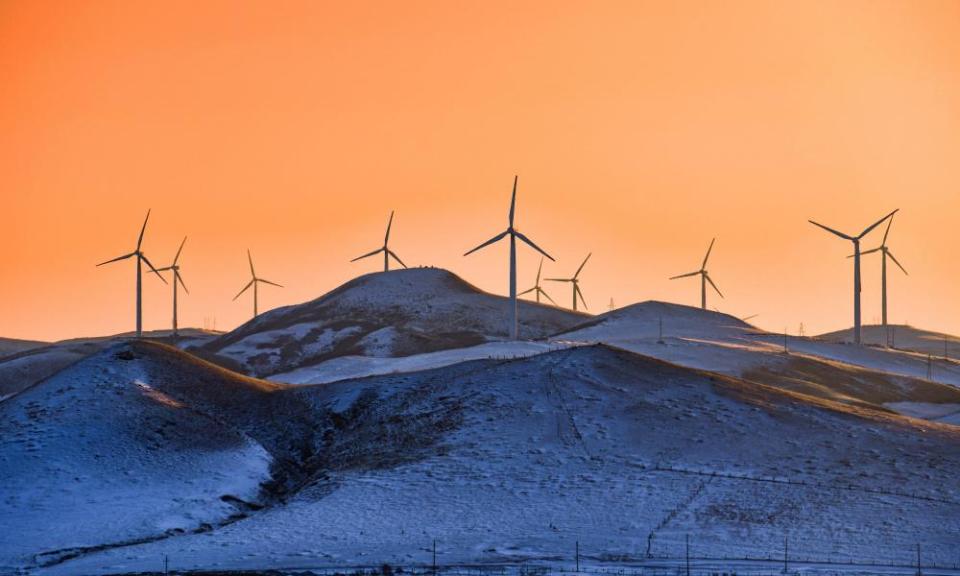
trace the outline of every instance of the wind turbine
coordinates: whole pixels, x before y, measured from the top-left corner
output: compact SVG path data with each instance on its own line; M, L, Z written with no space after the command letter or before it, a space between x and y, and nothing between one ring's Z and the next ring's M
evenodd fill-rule
M248 284L234 297L234 301L252 286L254 298L253 297L254 310L253 317L256 318L258 314L258 284L261 283L267 284L279 287L283 287L282 285L257 277L255 271L249 248L248 250L248 259L252 278Z
M579 288L578 279L579 274L593 253L590 253L581 264L572 278L547 278L548 281L563 282L568 282L572 284L572 296L573 294L572 309L577 312L578 295L580 300L583 304L585 309L587 308L583 295Z
M487 246L495 243L509 235L510 239L510 269L509 273L510 315L510 326L509 331L511 339L516 340L518 336L517 309L516 268L516 239L518 238L552 261L555 259L537 246L528 238L514 228L514 223L516 192L518 178L515 175L508 221L508 229L464 254L466 256Z
M518 297L534 291L536 295L536 302L540 303L540 296L542 295L555 305L556 303L542 288L540 285L540 280L543 262L543 258L541 258L536 278L535 284L533 287L518 294Z
M186 235L178 249L172 264L169 266L159 269L159 271L172 271L173 277L173 281L172 285L173 291L173 306L172 329L174 338L178 335L178 306L177 302L178 294L178 286L182 285L185 293L190 294L179 272L180 268L178 264L178 260L186 240Z
M125 255L97 264L97 267L110 263L126 259L135 256L137 257L136 276L136 338L142 337L142 269L141 262L146 262L151 271L153 272L165 283L167 282L160 273L154 268L141 249L142 241L150 213L149 209L139 235L135 251Z
M881 245L876 248L862 252L861 255L865 255L877 252L882 253L882 325L885 331L888 323L887 306L887 258L889 257L901 270L905 275L909 275L905 269L895 257L886 245L887 240L893 220L892 214L888 221ZM847 257L854 257L852 255Z
M868 227L856 236L851 236L828 227L811 220L809 222L841 238L851 241L854 246L854 254L852 255L854 259L854 338L857 345L861 345L861 308L860 301L861 283L860 260L860 240L867 234L886 220L894 215L899 209L896 209Z
M708 282L722 299L723 297L722 293L710 277L706 267L713 246L716 238L712 239L700 269L697 271L676 276L669 278L672 280L699 275L701 276L701 309L707 310L706 289L706 285Z
M383 251L384 257L384 272L389 271L389 258L392 257L405 268L408 268L399 258L395 253L388 248L388 244L394 213L392 210L391 212L387 227L383 247L353 259L351 263L377 254Z

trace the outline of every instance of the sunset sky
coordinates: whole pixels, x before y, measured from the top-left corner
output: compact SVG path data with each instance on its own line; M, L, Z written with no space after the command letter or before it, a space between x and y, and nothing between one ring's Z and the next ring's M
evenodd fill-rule
M718 237L709 269L727 298L710 297L711 305L771 330L816 333L850 326L852 319L850 245L809 225L809 217L852 234L897 207L889 246L911 274L890 273L890 321L960 334L960 225L960 1L514 2L477 1L397 2L85 1L5 0L0 9L0 336L49 340L126 331L134 328L134 263L94 264L132 250L144 213L153 209L143 248L155 265L166 265L186 234L181 270L191 294L181 299L181 326L235 327L251 315L250 299L231 300L248 279L245 249L251 248L259 273L286 288L262 287L261 309L307 301L383 264L378 258L351 264L349 259L379 246L390 209L396 209L392 246L407 264L445 267L487 291L507 293L507 243L464 258L462 253L505 228L512 175L519 174L517 227L558 259L544 274L566 276L592 251L581 285L591 312L650 299L699 304L698 280L666 278L697 269L711 237ZM170 326L170 287L146 276L144 323L147 330ZM880 262L876 255L864 259L864 322L879 321ZM531 286L539 258L530 249L519 248L519 288ZM566 286L546 286L555 300L569 306ZM869 249L881 239L882 229L863 243Z

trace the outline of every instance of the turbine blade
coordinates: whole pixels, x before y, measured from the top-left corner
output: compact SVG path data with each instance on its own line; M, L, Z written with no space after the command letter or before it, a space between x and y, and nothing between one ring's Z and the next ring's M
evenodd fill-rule
M137 251L139 251L141 247L142 241L147 224L150 214L151 209L148 209L146 216L139 235L137 245Z
M701 267L701 270L705 269L706 267L707 262L712 250L712 248L715 242L715 238L713 238L709 246Z
M251 279L249 283L233 298L234 301L254 284L255 280Z
M592 253L588 253L588 255L577 270L573 277L573 278L577 278L579 274L582 270L585 265L592 255Z
M558 278L546 278L545 281L566 282L570 282L574 281L572 279Z
M501 233L487 241L469 251L463 255L466 256L498 241L504 237L509 233L509 230Z
M266 280L261 278L257 278L256 281L271 285L278 287L283 287L283 286L277 283Z
M157 276L165 283L168 283L165 279L160 273L150 262L145 255L141 253L140 257Z
M671 280L677 279L694 276L702 273L700 272L702 271L696 271L694 272L688 273L675 276L668 278Z
M248 251L248 259L250 267L252 277L256 279L254 267L252 260L252 258L249 248Z
M552 304L557 305L555 301L542 289L538 288L539 293L550 301Z
M889 250L887 250L886 253L893 261L904 273L904 274L909 275L908 273L905 269Z
M186 293L189 294L189 291L182 277L179 272L180 271L174 271L174 273L180 284L183 288Z
M389 237L392 225L392 221L394 216L394 211L391 211L390 217L389 218L385 236L384 245L385 247L388 243Z
M877 252L881 250L881 246L876 248L860 252L861 256ZM851 258L855 257L855 253L847 256L847 258Z
M899 209L896 209L879 220L870 226L861 233L857 238L858 239L863 237L867 234L886 220L894 215Z
M580 302L583 304L584 309L588 309L588 307L581 291L578 284L574 285L576 293L579 295Z
M708 282L713 288L717 293L719 295L720 295L722 299L724 296L708 274L704 275Z
M850 240L854 240L854 238L850 236L828 227L818 223L812 220L808 220L808 222L844 239Z
M538 290L538 287L535 286L535 287L528 289L517 294L520 296L527 294L536 290Z
M883 246L885 246L890 230L893 221L893 217L891 216L888 220L887 226L881 244Z
M103 262L102 262L96 265L98 267L106 264L126 259L136 255L136 252L134 252Z
M518 176L516 174L515 179L513 184L513 188L509 216L509 225L512 229L514 223L515 207L516 192Z
M350 260L350 262L354 262L363 259L377 254L385 250L386 249L382 247L370 252L363 255Z
M405 268L407 268L407 265L391 250L387 249L387 253L392 257Z
M173 263L173 265L176 265L184 245L187 238L186 235L181 243L181 244L176 253Z
M553 257L552 257L539 247L535 244L528 238L520 232L514 231L514 235L530 246L552 261L555 261Z
M539 286L539 284L541 276L543 261L543 256L540 261L536 278L535 286Z

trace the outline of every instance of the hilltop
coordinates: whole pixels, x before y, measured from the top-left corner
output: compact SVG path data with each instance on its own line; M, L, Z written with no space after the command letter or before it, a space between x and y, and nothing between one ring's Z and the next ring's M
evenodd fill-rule
M47 342L26 340L7 338L0 337L0 360L4 357L48 344Z
M341 356L398 357L472 346L508 337L508 298L483 292L449 271L432 268L417 268L367 274L350 281L327 294L307 303L272 310L228 333L191 350L213 361L236 370L259 376L288 372ZM523 339L539 339L574 326L591 316L547 305L521 300L519 304L519 333Z
M938 332L925 330L907 325L889 325L887 329L880 325L863 325L861 331L862 340L865 345L882 347L887 345L888 329L891 347L896 349L909 351L941 357L946 353L954 358L960 358L960 337ZM848 343L853 341L853 329L847 329L818 335L817 339L832 342Z
M0 401L62 370L78 361L134 336L133 332L108 336L77 338L51 343L40 342L35 345L21 346L19 351L0 357ZM187 328L179 330L180 336L176 343L182 345L200 343L219 334L215 332ZM172 334L168 329L144 332L145 338L172 342Z

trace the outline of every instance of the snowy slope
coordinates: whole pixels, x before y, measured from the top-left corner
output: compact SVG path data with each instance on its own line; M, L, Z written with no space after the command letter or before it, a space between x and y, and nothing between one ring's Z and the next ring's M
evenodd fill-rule
M317 364L270 376L270 381L294 384L319 384L366 376L418 371L447 366L463 362L482 359L509 359L526 357L566 347L561 345L530 341L517 342L492 342L464 348L458 348L400 357L340 356Z
M6 356L26 351L27 350L47 345L47 342L34 341L0 337L0 359Z
M728 315L686 306L657 302L645 302L606 313L572 330L552 337L557 342L576 344L599 342L611 344L685 366L726 374L847 403L864 404L893 409L902 402L917 402L933 404L951 404L960 402L960 367L942 362L935 366L934 381L926 380L927 359L912 353L827 342L815 339L792 337L786 341L789 354L784 354L784 335L769 334Z
M418 268L370 274L355 279L313 301L270 311L227 334L191 351L236 370L260 376L289 372L341 356L396 357L471 346L506 337L508 333L508 299L483 292L444 269ZM519 306L520 336L526 339L542 338L580 323L590 316L522 300Z
M944 357L946 343L946 354L955 358L960 357L960 338L948 334L930 331L906 325L889 325L888 329L892 346L898 349ZM864 344L874 346L884 346L887 342L888 331L879 325L863 325L861 335ZM848 343L853 341L853 333L852 328L823 334L817 337L819 340Z
M117 343L132 337L134 333L125 333L112 336L70 339L54 343L43 343L0 358L0 400L28 387L56 373L74 363ZM180 329L181 342L188 342L195 345L216 336L218 333L194 329ZM171 332L167 330L145 331L145 337L162 340L170 340Z
M220 403L227 410L233 401L223 400L225 394L246 401L266 394L276 386L247 381L193 361L171 349L151 348L151 344L118 345L77 363L58 374L0 403L0 466L0 573L8 573L11 566L28 566L70 556L74 549L193 530L225 521L243 510L223 497L255 502L260 497L261 483L270 480L271 454L239 426L222 422L223 414L209 409Z
M158 559L168 554L175 568L250 569L429 563L431 540L437 539L441 564L567 559L576 540L586 562L629 563L650 555L679 557L688 533L699 555L765 557L780 552L784 535L789 533L793 553L809 558L909 563L915 542L922 541L927 562L954 562L960 531L960 429L826 401L684 368L603 346L584 346L515 360L466 362L429 371L275 390L269 395L309 405L313 415L312 477L277 503L238 521L201 534L185 534L148 543L94 552L41 570L37 574L91 574L158 569ZM271 415L277 423L289 420L283 408Z

